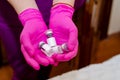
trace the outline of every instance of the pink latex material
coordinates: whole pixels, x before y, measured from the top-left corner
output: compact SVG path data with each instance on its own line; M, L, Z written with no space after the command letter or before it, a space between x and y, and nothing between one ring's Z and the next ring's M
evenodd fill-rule
M46 41L46 36L44 32L47 30L47 27L43 20L42 16L39 10L30 8L25 10L19 14L19 18L22 23L24 27L20 36L21 48L22 52L27 63L31 66L36 70L39 70L40 69L40 65L47 66L50 64L53 64L54 62L54 60L53 59L48 57L42 52L41 51L38 47L38 43L41 41Z
M54 54L53 57L55 60L59 62L64 61L68 61L75 57L77 53L78 47L78 32L77 28L73 22L72 19L72 17L74 10L72 7L66 4L56 4L51 10L50 23L49 27L51 28L49 29L52 29L54 34L53 34L56 39L57 44L60 45L64 43L67 43L68 49L69 51L67 52L62 53L64 54ZM57 63L56 64L57 66Z

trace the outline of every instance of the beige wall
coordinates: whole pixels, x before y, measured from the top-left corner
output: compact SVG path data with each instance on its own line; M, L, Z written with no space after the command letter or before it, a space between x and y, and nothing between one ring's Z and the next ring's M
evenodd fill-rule
M112 9L111 13L109 26L108 33L109 35L117 32L120 32L120 0L113 0Z

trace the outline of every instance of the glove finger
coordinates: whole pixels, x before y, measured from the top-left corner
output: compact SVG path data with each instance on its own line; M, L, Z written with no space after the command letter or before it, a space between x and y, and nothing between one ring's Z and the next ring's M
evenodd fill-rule
M64 61L64 58L65 54L64 53L62 54L54 54L53 57L55 60L59 62Z
M74 29L70 29L70 33L67 45L68 45L68 49L71 51L73 51L74 48L77 43L76 44L78 37L78 32L76 26ZM77 38L77 39L76 40L76 38Z
M25 59L28 64L36 70L39 70L40 68L39 64L38 63L38 62L28 55L28 54L24 48L22 44L21 46L21 50Z
M53 59L49 57L47 57L48 60L51 65L55 64L55 63L54 59Z
M48 66L49 65L49 61L48 60L45 56L46 55L41 54L43 53L37 52L36 52L34 57L36 61L40 64L44 66Z
M31 41L29 35L25 34L27 35L25 35L21 37L20 38L21 43L24 47L24 48L28 54L32 57L33 56L35 51L33 45L32 46Z
M52 55L53 61L54 59L54 64L51 65L55 66L58 66L59 62L55 60L54 56L56 55Z
M57 61L52 65L54 66L58 66L59 62Z
M78 47L78 41L73 51L68 53L64 56L64 60L67 60L68 61L75 57L77 55Z

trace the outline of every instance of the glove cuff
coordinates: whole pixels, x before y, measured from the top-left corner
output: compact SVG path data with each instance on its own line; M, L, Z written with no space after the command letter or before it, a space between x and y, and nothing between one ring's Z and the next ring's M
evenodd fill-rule
M18 15L19 19L23 25L29 20L34 19L38 19L43 21L42 15L38 9L29 8L23 11Z
M72 16L74 12L74 9L71 5L63 3L56 3L58 4L54 4L51 10L52 15L56 13L62 13L62 11L64 15L64 12L69 13L69 16L73 17Z

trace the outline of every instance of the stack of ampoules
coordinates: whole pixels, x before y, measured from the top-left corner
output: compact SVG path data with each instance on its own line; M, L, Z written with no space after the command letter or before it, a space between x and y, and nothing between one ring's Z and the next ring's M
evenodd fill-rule
M42 52L45 54L49 57L50 57L55 53L64 53L62 52L67 51L67 47L66 43L64 43L61 45L57 45L55 38L54 36L53 38L53 32L50 28L49 30L47 30L45 34L46 34L47 38L47 43L46 43L43 41L39 42L39 46Z

